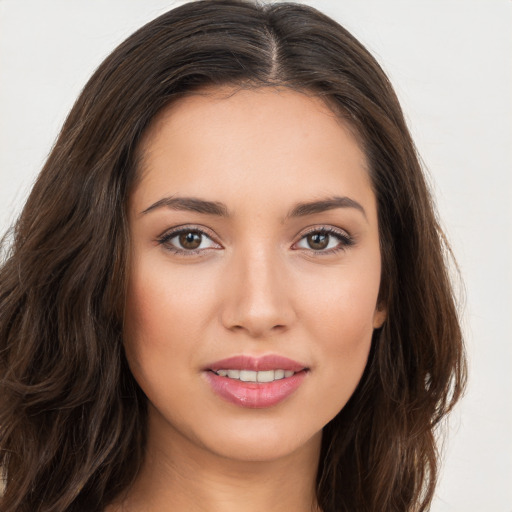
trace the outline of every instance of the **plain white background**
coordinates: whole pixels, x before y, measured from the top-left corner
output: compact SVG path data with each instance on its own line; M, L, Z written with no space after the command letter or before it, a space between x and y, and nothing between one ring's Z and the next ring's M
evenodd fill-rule
M512 499L512 101L512 0L310 0L303 2L315 6L338 20L358 37L376 56L395 86L432 184L444 228L452 243L465 283L464 325L470 359L470 380L467 394L450 421L445 460L433 512L512 512ZM0 0L0 232L4 232L16 217L69 109L91 73L113 48L138 27L182 1L141 0Z

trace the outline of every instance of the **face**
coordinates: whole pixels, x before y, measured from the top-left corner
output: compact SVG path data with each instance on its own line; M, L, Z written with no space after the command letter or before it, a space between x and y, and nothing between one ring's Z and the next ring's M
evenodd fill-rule
M237 92L215 89L179 101L158 117L143 141L140 179L131 197L129 218L132 246L125 326L125 347L130 369L149 400L149 436L157 436L164 442L191 446L208 453L239 460L268 460L294 453L320 439L322 428L343 408L360 380L369 352L373 330L381 326L386 313L377 306L381 269L376 205L363 154L352 132L317 98L289 90L266 88Z

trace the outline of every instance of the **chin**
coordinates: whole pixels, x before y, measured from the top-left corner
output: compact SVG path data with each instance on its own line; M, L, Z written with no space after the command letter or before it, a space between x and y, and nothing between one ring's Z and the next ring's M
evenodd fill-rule
M222 439L208 447L211 452L226 459L244 462L272 462L292 456L297 452L307 450L308 444L311 448L313 453L317 453L321 440L321 431L315 433L310 437L303 437L297 432L289 431L285 435L270 431L260 431L258 435L235 435L231 432Z

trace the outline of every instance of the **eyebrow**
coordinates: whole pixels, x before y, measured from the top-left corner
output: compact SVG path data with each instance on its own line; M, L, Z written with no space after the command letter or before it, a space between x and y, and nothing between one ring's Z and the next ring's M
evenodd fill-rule
M193 197L166 197L159 200L141 212L141 214L146 214L156 209L164 207L175 210L188 211L209 215L224 217L230 216L227 206L220 202L215 202ZM362 205L349 197L341 196L332 197L310 202L304 202L298 203L290 210L285 219L301 217L312 215L338 208L353 208L361 212L366 219L366 213Z
M203 214L227 217L229 216L228 209L224 204L217 202L209 201L197 198L189 197L165 197L156 202L140 213L142 214L146 214L156 209L165 207L176 210L190 211Z
M328 198L311 202L299 203L295 205L286 217L287 218L293 218L311 215L338 208L353 208L361 212L366 220L367 218L366 213L362 205L356 201L346 196L335 196Z

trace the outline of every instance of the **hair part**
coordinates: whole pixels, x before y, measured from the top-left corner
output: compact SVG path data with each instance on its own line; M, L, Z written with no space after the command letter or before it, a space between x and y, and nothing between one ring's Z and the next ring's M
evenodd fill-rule
M388 311L385 325L374 333L369 359L359 386L344 409L325 427L317 485L318 503L324 512L394 510L427 511L432 500L437 474L436 427L462 394L466 373L462 337L447 267L449 249L437 221L431 197L397 99L385 74L367 50L339 24L311 7L285 3L262 5L240 0L203 0L182 5L149 23L123 42L98 68L76 102L14 228L14 240L0 271L0 466L4 468L5 488L0 507L5 512L43 512L101 510L132 483L143 461L146 433L146 399L131 375L123 352L123 315L129 247L126 204L137 177L140 140L158 113L171 103L206 86L286 87L320 96L356 132L367 157L372 185L377 199L383 270L379 301Z

